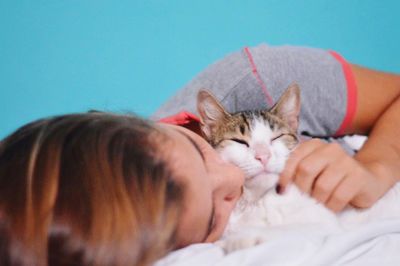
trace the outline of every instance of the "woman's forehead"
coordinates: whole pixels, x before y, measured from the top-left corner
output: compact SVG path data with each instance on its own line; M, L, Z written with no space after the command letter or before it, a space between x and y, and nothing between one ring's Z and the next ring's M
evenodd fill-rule
M179 126L169 125L161 125L161 129L165 136L166 136L164 141L163 139L161 145L160 143L162 156L166 159L172 168L172 169L179 178L185 177L189 175L194 175L198 172L200 172L201 161L201 157L196 149L190 141L181 130L182 130Z

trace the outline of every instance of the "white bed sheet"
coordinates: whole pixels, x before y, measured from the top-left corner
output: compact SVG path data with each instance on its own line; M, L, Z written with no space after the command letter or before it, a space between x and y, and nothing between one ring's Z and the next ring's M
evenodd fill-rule
M252 229L252 235L255 230L269 240L262 244L225 255L222 249L214 244L195 244L174 252L157 262L155 266L169 266L173 265L192 266L216 265L220 266L251 265L351 265L359 266L379 265L400 265L400 219L381 221L360 226L359 228L334 234L329 234L310 226L299 226L269 229ZM249 232L242 232L245 236Z

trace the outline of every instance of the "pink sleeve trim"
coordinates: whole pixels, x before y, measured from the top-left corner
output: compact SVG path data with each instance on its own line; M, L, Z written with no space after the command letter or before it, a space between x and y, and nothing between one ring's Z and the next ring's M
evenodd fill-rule
M158 121L159 122L163 123L176 125L180 125L180 126L188 124L192 122L197 122L197 124L200 120L197 116L191 113L186 111L182 111L174 115L163 118Z
M339 54L334 51L328 51L342 66L343 72L346 80L347 86L347 101L346 114L341 124L336 132L333 136L339 136L344 135L346 129L350 126L353 121L355 114L357 106L357 87L355 79L349 63Z
M270 107L273 105L273 101L272 98L268 92L267 88L265 84L261 78L259 74L256 66L249 48L245 46L244 50L246 54L252 69L252 72L263 91L264 95L265 94L267 102Z

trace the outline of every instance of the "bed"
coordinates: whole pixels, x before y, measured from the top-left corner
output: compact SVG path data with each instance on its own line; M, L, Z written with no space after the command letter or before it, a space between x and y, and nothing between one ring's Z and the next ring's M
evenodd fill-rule
M260 228L258 233L268 239L265 243L245 249L236 251L225 255L223 249L214 244L195 244L173 252L156 263L156 266L183 265L197 266L212 265L227 265L231 266L238 265L332 265L358 265L362 266L375 265L400 265L400 219L396 220L386 220L361 226L355 230L332 234L327 234L317 228L300 226L289 228L276 228L267 231ZM245 230L242 234L249 234ZM255 233L254 228L251 233Z

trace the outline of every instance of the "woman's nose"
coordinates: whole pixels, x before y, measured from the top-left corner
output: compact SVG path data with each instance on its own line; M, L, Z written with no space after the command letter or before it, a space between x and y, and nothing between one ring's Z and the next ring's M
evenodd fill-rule
M236 199L240 197L242 192L242 188L244 184L244 174L242 170L236 166L230 163L226 163L225 168L226 169L223 169L224 174L226 177L222 185L224 189L223 189L225 193L224 198L224 200L229 201L235 200Z
M243 171L238 167L236 165L230 164L232 170L231 171L233 172L232 175L235 176L236 181L239 185L241 188L244 185L245 175Z

